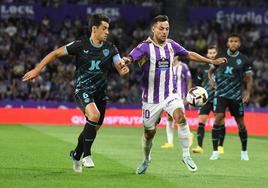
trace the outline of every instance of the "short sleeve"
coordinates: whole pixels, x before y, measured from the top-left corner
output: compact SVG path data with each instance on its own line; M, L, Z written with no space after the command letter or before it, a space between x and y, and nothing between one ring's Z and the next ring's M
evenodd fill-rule
M65 49L65 54L70 55L74 55L78 54L78 53L81 49L82 46L81 41L74 41L66 45L64 51Z
M175 56L179 55L180 56L187 56L189 53L189 51L187 50L179 44L173 41L171 43L174 53Z
M248 57L247 59L246 57L246 61L243 67L243 73L246 74L252 74L253 73L252 68L251 62L250 64Z
M146 43L142 43L140 44L132 50L129 54L129 56L131 56L134 62L139 60L144 56L145 52L145 47Z
M113 48L111 50L112 54L111 52L112 57L113 57L118 54L119 54L119 51L117 47L113 44L111 48Z

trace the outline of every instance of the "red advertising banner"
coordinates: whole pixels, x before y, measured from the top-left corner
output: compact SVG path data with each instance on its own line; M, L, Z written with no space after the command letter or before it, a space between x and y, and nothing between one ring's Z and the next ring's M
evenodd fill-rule
M56 125L81 125L85 123L85 119L83 115L80 110L76 109L47 109L25 108L0 108L0 124L33 124ZM107 109L104 121L104 126L135 126L142 127L142 115L141 110L135 109ZM245 121L249 134L252 135L268 136L268 113L246 112L245 115ZM228 112L225 119L225 124L227 128L227 132L235 133L239 131L238 130L234 119ZM192 129L196 129L198 125L197 111L186 111L186 115L190 126ZM214 122L214 117L211 115L206 126L206 130L211 130ZM164 114L158 127L164 127L166 123L166 114Z

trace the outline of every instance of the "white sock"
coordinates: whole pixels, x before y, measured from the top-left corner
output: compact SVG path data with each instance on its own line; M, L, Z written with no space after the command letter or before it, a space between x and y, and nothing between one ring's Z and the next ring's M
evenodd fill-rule
M148 160L148 161L150 160L150 156L152 145L153 145L152 142L153 139L146 140L144 136L142 136L142 145L144 152L144 160Z
M190 155L189 149L190 143L190 131L189 127L187 123L182 124L178 125L178 134L179 142L182 148L183 153L183 157L191 156Z
M166 128L167 140L169 144L173 144L173 121L167 121Z

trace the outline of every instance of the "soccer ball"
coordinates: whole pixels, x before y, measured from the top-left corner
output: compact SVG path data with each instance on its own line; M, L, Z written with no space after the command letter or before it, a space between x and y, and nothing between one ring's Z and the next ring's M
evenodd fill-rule
M207 103L208 97L207 91L202 87L198 86L191 88L188 92L186 97L186 101L191 105L197 107L201 107Z

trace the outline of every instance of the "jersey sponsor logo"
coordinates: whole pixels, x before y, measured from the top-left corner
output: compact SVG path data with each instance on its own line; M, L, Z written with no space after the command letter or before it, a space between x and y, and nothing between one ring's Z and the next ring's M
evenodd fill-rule
M89 52L89 50L83 50L84 53L88 54Z
M233 67L227 66L225 69L224 74L233 74Z
M161 70L165 70L170 68L170 61L167 59L163 57L164 58L162 58L156 62L156 68Z
M96 70L100 70L100 69L99 65L101 61L99 60L91 60L91 67L90 67L87 69L91 71Z
M108 56L110 52L109 49L105 49L102 51L104 56L107 57Z
M241 59L237 59L236 62L237 65L240 65L242 63Z

